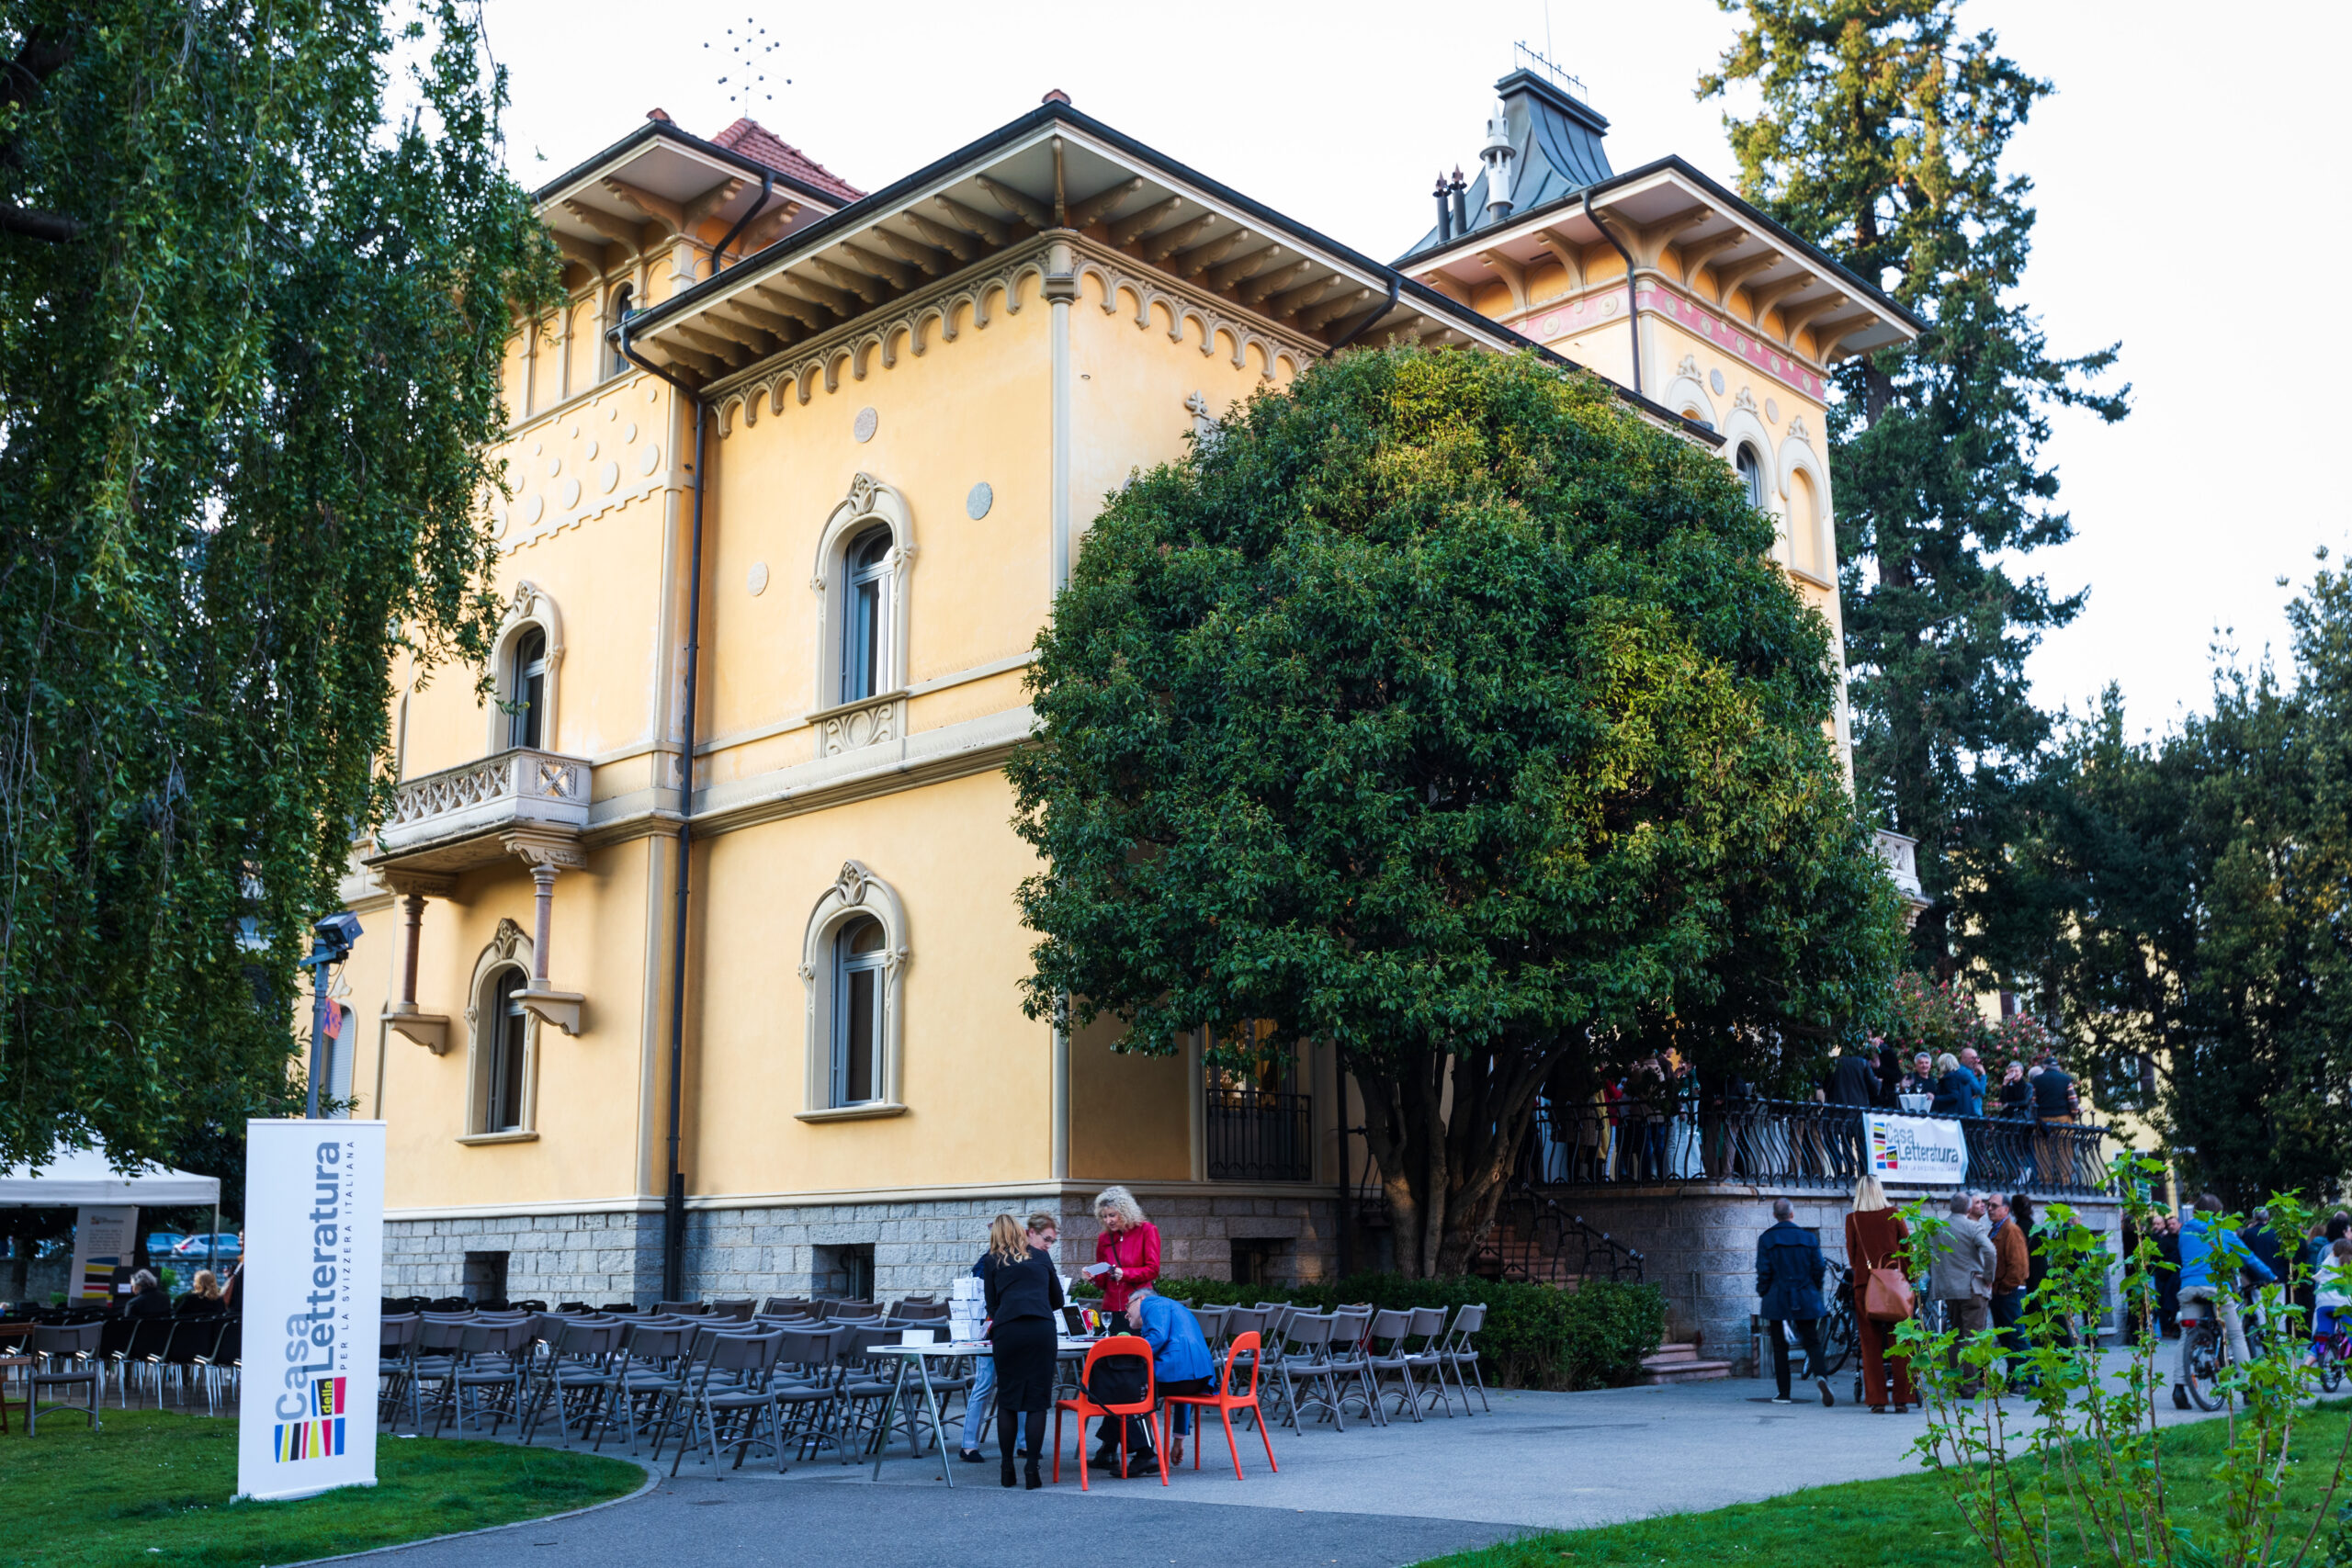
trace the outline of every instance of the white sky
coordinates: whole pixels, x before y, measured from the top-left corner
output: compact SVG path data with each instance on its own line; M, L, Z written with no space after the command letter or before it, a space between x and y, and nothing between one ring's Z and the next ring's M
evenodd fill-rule
M2352 51L2352 6L2288 0L2242 14L2165 0L1971 0L1963 22L1999 31L2006 52L2059 86L2015 143L2011 166L2037 181L2041 222L2025 292L2061 355L2120 341L2135 412L2117 427L2063 416L2051 446L2078 537L2034 561L2058 589L2091 588L2086 613L2038 652L2030 669L2041 704L2081 707L2109 680L2121 683L2135 730L2207 703L2209 647L2219 630L2249 655L2285 642L2279 575L2303 580L2317 545L2343 550L2352 515L2312 429L2352 343L2335 264L2346 237L2346 156L2335 109L2340 63ZM1736 25L1707 0L1522 0L1470 7L1186 0L1179 5L1006 8L917 1L786 8L745 0L487 0L492 49L514 79L509 130L518 177L534 187L624 135L655 105L703 136L746 111L841 176L872 190L1024 112L1057 85L1085 112L1368 254L1392 257L1430 224L1433 173L1474 162L1491 91L1522 38L1583 77L1620 170L1672 152L1731 184L1719 105L1695 103L1691 87ZM785 43L763 61L773 94L740 110L728 102L729 34L748 23Z

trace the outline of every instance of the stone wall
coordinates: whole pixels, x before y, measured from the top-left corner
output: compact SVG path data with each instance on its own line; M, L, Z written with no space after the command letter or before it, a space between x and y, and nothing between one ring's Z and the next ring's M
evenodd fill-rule
M1785 1195L1795 1207L1794 1224L1816 1231L1826 1258L1845 1263L1844 1220L1851 1202L1845 1192L1816 1189L1663 1186L1653 1188L1549 1190L1561 1207L1644 1255L1644 1279L1664 1290L1668 1306L1668 1340L1698 1340L1704 1357L1732 1360L1743 1374L1754 1371L1751 1319L1758 1306L1754 1272L1755 1241L1772 1223L1771 1201ZM2120 1209L2110 1201L2069 1199L2082 1221L2102 1231L2120 1255ZM1921 1191L1889 1188L1889 1197L1898 1207L1924 1195Z
M870 1247L874 1289L880 1299L946 1291L985 1249L989 1222L996 1213L1057 1213L1061 1220L1060 1264L1069 1273L1093 1259L1096 1233L1090 1192L1010 1191L989 1198L688 1210L684 1262L687 1298L821 1294L844 1291L849 1258ZM662 1215L631 1213L388 1221L383 1290L389 1295L503 1295L518 1300L652 1303L662 1284ZM1250 1243L1271 1280L1292 1283L1317 1281L1337 1273L1336 1201L1329 1198L1224 1194L1194 1189L1180 1192L1138 1191L1138 1200L1162 1235L1163 1269L1170 1275L1231 1279L1236 1242ZM503 1292L492 1287L503 1268Z

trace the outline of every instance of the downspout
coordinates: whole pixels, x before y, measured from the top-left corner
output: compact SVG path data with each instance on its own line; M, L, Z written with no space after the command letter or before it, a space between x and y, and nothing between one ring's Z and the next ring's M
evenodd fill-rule
M713 276L724 267L726 252L749 225L765 208L773 196L774 172L763 170L760 197L730 229L719 243L713 254Z
M1385 302L1370 312L1342 337L1325 350L1323 357L1329 359L1351 344L1364 333L1393 311L1398 300L1400 288L1400 275L1391 270Z
M684 1027L692 840L692 781L696 705L704 515L707 407L691 386L635 353L628 341L628 315L612 332L623 357L671 386L694 412L695 439L686 656L684 676L680 791L676 842L678 860L674 905L667 1141L668 1170L664 1201L662 1300L679 1300L682 1288L685 1189L681 1156Z
M1637 298L1634 275L1635 264L1629 251L1600 220L1592 209L1589 187L1583 194L1583 214L1612 246L1624 261L1627 276L1628 305L1628 323L1631 339L1633 375L1633 389L1637 396L1643 395L1641 362L1641 345L1637 319Z

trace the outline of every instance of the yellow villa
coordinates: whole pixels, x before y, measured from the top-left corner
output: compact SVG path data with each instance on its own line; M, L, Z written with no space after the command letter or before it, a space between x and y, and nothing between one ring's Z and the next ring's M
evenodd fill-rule
M1012 894L1035 863L1014 833L1003 762L1031 731L1023 682L1032 645L1102 496L1250 395L1352 344L1552 351L1614 378L1634 409L1721 454L1783 526L1780 559L1835 626L1838 616L1823 399L1833 362L1918 330L1905 311L1678 159L1612 173L1598 114L1544 73L1505 77L1476 182L1441 182L1439 226L1393 265L1309 230L1050 96L1035 109L877 192L860 193L747 119L705 141L659 113L536 195L567 264L568 308L519 328L507 369L509 500L494 509L504 615L489 703L455 670L404 687L395 716L396 807L355 859L344 895L367 929L337 987L345 1019L329 1087L390 1127L386 1292L610 1302L686 1295L935 1291L976 1255L999 1208L1059 1210L1082 1257L1100 1186L1127 1184L1161 1226L1171 1273L1317 1278L1353 1258L1348 1091L1329 1055L1310 1055L1282 1083L1207 1083L1197 1061L1115 1055L1108 1029L1067 1039L1019 1008L1029 944Z

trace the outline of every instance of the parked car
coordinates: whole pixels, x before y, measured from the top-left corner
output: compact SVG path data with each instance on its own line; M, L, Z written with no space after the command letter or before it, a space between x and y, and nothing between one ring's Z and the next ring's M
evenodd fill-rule
M159 1257L171 1253L183 1239L182 1233L165 1232L149 1233L146 1241L146 1250L150 1257Z
M186 1259L202 1259L209 1257L229 1261L236 1260L240 1254L237 1236L232 1233L216 1233L209 1236L203 1232L185 1236L172 1250L175 1257Z

